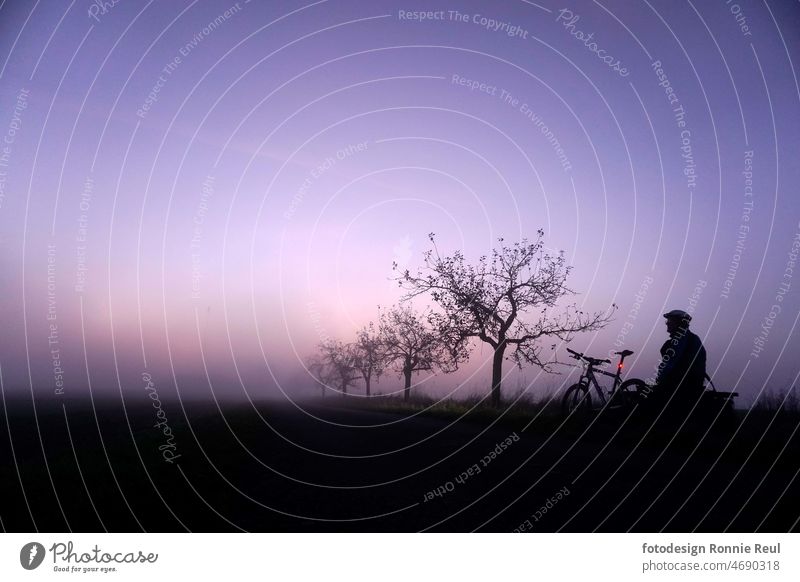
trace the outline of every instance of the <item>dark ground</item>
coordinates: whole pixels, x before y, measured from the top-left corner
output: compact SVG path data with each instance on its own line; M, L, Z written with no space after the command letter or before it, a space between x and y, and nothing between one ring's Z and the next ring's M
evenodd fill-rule
M669 443L674 431L658 427L643 437L649 425L601 417L587 431L587 419L562 426L553 417L537 420L523 432L524 421L490 425L422 416L413 417L349 407L338 398L304 405L318 420L287 404L259 403L260 419L251 405L223 405L224 418L213 404L163 403L179 457L171 464L164 461L158 449L167 439L154 427L155 410L149 407L127 408L127 419L119 402L92 404L72 402L40 404L34 416L29 400L8 401L0 414L0 518L5 531L359 531L512 531L519 527L531 531L698 531L781 532L798 529L800 513L800 439L795 431L797 419L781 418L767 430L771 417L759 416L717 427L701 442L697 427ZM484 466L480 460L515 431L521 437ZM455 478L476 464L482 469L458 483ZM442 486L452 489L439 496L425 494Z

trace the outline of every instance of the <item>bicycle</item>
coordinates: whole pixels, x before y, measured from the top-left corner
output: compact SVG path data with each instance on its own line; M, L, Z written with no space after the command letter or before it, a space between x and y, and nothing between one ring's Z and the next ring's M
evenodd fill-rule
M625 358L635 352L627 350L613 353L620 356L615 374L595 367L612 361L608 359L593 358L567 348L572 358L583 362L583 370L577 383L567 389L562 400L562 412L565 417L577 413L585 413L592 410L591 388L593 384L602 406L611 406L630 407L637 403L643 393L647 393L648 386L642 379L630 379L623 382L621 376ZM596 377L598 373L608 376L614 379L607 399Z

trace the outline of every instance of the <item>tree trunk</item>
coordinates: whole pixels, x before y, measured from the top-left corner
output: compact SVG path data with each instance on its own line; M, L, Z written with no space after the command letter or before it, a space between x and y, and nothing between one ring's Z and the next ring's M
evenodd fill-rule
M347 392L347 382L342 382L341 387L341 392L343 397L346 396Z
M410 396L411 378L412 374L412 370L406 368L404 371L405 382L404 391L404 401L408 401Z
M371 375L367 375L366 377L365 375L365 382L366 396L369 397L370 395L370 387Z
M494 407L499 407L501 403L501 394L502 368L504 353L506 346L505 342L501 342L495 350L493 355L492 378L491 400Z

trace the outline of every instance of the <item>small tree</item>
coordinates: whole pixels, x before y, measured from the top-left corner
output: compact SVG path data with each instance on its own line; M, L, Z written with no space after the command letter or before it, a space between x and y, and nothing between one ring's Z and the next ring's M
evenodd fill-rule
M610 321L613 309L607 313L585 313L573 305L566 306L560 314L552 315L548 312L565 296L575 293L565 285L571 269L566 263L563 252L555 256L544 252L543 231L539 230L535 243L524 239L509 246L500 238L498 248L492 250L491 257L481 256L476 267L467 264L461 251L442 258L436 246L434 233L429 235L433 248L424 253L424 265L415 275L406 269L398 277L398 284L407 291L404 301L427 292L442 309L462 339L477 338L491 345L493 352L492 381L492 404L499 407L501 400L502 363L507 349L512 348L511 356L520 368L523 363L534 364L547 371L552 361L543 360L538 340L549 335L568 342L576 332L599 330Z
M309 373L319 386L320 386L322 399L326 396L325 391L330 381L326 368L318 354L308 359L306 366Z
M365 383L365 391L367 396L371 396L371 381L373 376L378 379L383 372L385 364L385 358L383 346L379 333L375 329L374 323L370 322L367 326L363 327L357 334L357 338L353 345L354 351L354 366L361 375Z
M463 342L459 342L453 334L454 330L447 325L446 319L433 313L419 314L408 306L397 306L380 315L379 332L384 351L386 363L394 362L396 370L404 377L404 400L408 401L410 394L412 373L416 371L439 369L444 372L453 372L460 362L466 359L467 353L463 348Z
M355 359L354 348L352 344L346 344L338 340L331 340L320 344L321 362L324 370L323 375L327 382L337 387L343 396L347 394L347 390L349 386L355 383L359 376L358 372L354 365Z

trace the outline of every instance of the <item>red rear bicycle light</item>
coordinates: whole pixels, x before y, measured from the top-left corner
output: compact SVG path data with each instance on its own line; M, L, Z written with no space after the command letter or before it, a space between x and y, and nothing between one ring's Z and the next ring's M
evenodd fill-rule
M622 369L623 367L623 363L619 363L618 366L619 369Z

